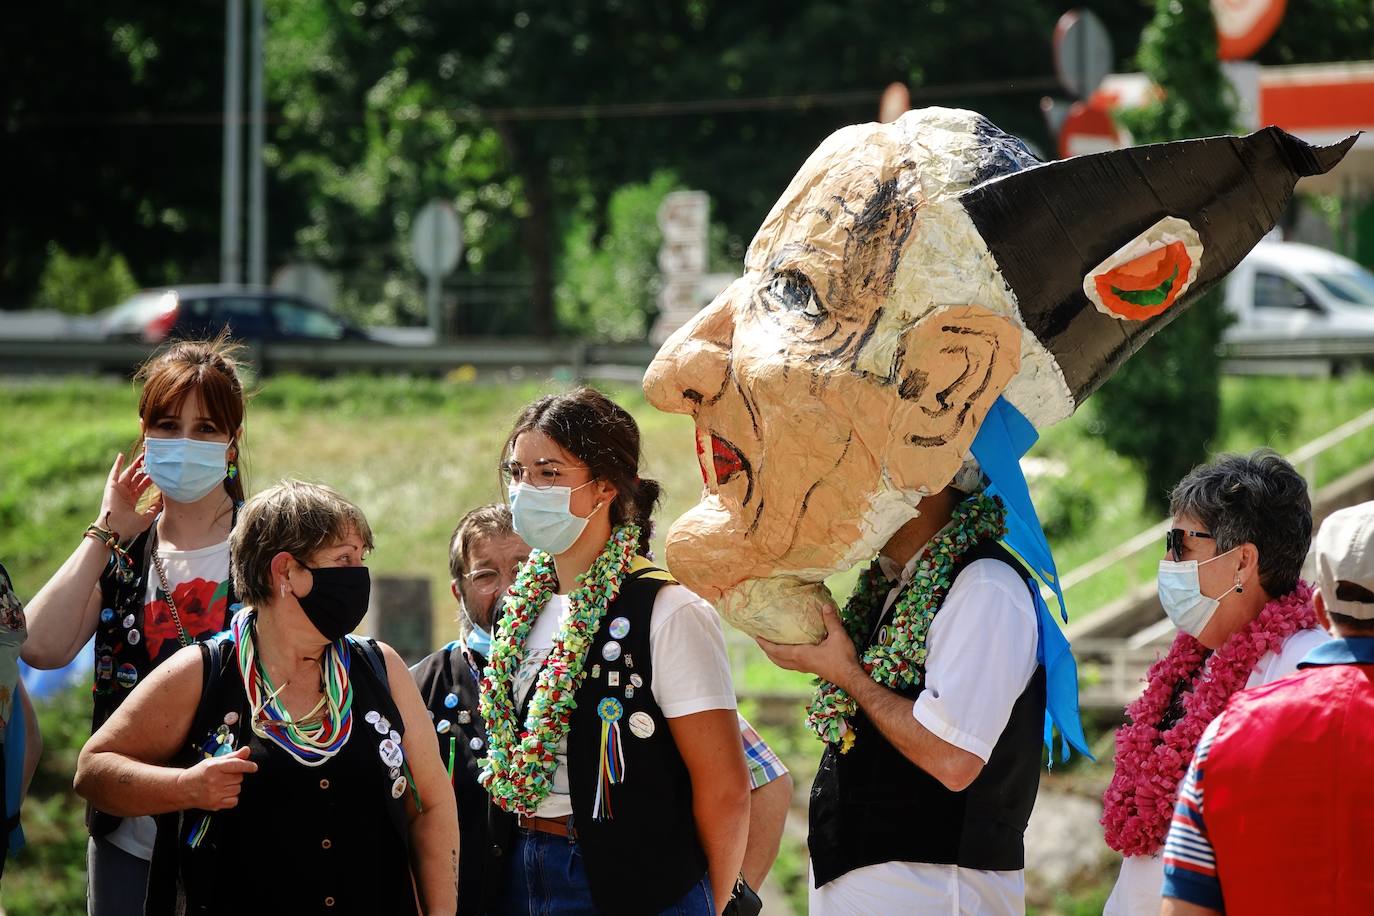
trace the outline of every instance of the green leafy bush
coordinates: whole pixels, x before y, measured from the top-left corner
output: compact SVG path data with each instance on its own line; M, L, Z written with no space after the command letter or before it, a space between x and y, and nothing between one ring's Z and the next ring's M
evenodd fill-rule
M54 243L49 246L49 258L40 278L36 305L71 314L87 315L114 306L140 289L127 263L121 255L102 248L96 255L87 257L72 255Z

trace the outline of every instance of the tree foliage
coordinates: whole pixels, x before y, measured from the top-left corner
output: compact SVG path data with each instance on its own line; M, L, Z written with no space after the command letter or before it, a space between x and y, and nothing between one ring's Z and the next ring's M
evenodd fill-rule
M1106 443L1114 450L1140 464L1146 478L1146 502L1164 508L1172 485L1205 457L1218 428L1220 404L1220 364L1218 348L1227 320L1219 287L1210 292L1145 345L1095 397L1097 415ZM1218 65L1215 27L1208 0L1159 0L1155 16L1143 33L1138 59L1142 70L1161 88L1163 96L1144 108L1122 114L1121 119L1138 144L1229 133L1235 128L1235 94Z

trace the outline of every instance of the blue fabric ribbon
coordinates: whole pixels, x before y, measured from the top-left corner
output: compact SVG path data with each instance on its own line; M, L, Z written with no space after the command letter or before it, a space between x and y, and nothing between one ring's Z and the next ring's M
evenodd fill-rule
M19 811L23 795L24 762L26 748L25 711L17 687L12 694L11 718L5 730L4 745L0 750L5 756L4 813L7 817ZM17 824L5 839L7 854L14 855L25 846L25 837L21 826Z
M1034 577L1048 585L1056 597L1065 623L1069 619L1056 567L1019 462L1039 437L1033 425L1005 398L999 397L989 412L970 448L989 484L987 493L1001 497L1007 511L1005 545L1029 567ZM1047 692L1044 739L1053 762L1053 735L1056 728L1061 736L1061 760L1067 760L1070 746L1092 759L1079 715L1077 666L1067 640L1040 593L1039 583L1031 582L1038 613L1037 661L1045 667Z

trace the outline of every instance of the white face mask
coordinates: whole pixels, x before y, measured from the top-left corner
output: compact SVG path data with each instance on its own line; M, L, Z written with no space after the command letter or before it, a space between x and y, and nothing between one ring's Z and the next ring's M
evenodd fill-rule
M570 549L585 529L590 518L577 517L570 509L571 494L594 481L589 481L575 488L556 486L540 489L523 483L510 485L508 495L515 532L531 547L556 556Z
M1219 598L1207 597L1201 593L1199 567L1223 557L1239 548L1233 549L1202 562L1161 560L1159 564L1158 581L1158 594L1161 604L1167 615L1178 629L1196 638L1201 634L1219 607Z

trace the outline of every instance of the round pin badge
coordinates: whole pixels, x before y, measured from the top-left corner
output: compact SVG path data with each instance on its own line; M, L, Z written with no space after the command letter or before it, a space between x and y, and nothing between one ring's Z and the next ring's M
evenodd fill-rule
M127 629L133 627L136 619L133 613L129 613L122 619L122 626Z
M387 767L399 767L403 761L403 755L400 747L388 738L382 741L379 746L379 755Z
M391 789L391 794L394 799L400 799L405 792L407 785L406 779L402 776L398 776L393 782Z
M637 673L632 673L629 679L631 686L637 689L643 687L643 678Z
M622 639L627 636L630 629L630 623L626 617L614 617L609 626L608 631L611 637L617 640Z
M473 737L469 742L469 746L473 751L477 751L481 750L484 744L483 740L479 737Z
M239 714L233 710L225 714L223 721L225 725L232 726L236 724L239 720Z
M443 704L445 708L452 709L456 707L459 701L457 696L452 693L448 693L444 699Z
M629 717L628 724L630 732L637 738L645 739L651 737L657 729L652 718L647 712L639 711L634 713Z
M441 719L436 724L436 731L440 734L447 734L451 728L451 722L447 719Z
M115 611L111 608L108 607L101 610L100 618L101 622L107 624L113 621L115 617Z
M401 770L396 767L392 767L389 771L389 777L393 780L401 776Z
M611 641L604 644L601 653L603 659L608 662L613 662L620 658L621 652L621 647L619 642Z
M365 714L364 719L368 724L376 724L380 718L380 713L376 710L370 710Z
M127 642L131 645L136 645L140 642L142 637L140 631L136 629L130 629L127 634Z
M373 723L374 727L378 734L384 735L388 735L391 729L391 725L388 719L382 717Z
M401 737L399 733L392 729L389 733L389 738L394 742L399 745L401 742Z
M117 668L116 679L121 686L127 688L132 688L136 683L138 679L138 672L135 666L131 663L124 663Z
M460 710L457 715L457 720L459 724L466 725L471 723L472 719L470 711L466 710Z

